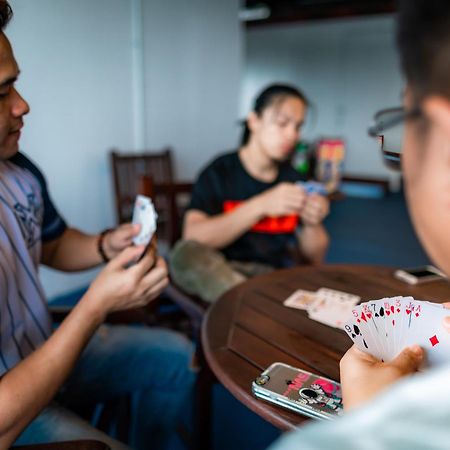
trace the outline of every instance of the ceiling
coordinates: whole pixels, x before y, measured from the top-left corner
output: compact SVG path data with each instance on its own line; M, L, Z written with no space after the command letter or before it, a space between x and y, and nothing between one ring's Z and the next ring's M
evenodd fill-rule
M247 21L246 23L249 27L280 23L338 18L391 13L396 11L396 0L245 0L245 9L250 10L256 8L266 7L266 11L270 10L270 15L266 18L261 20Z

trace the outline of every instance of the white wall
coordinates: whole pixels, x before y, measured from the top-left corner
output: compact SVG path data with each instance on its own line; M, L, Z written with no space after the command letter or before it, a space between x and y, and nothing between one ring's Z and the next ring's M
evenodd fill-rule
M22 149L44 169L52 195L62 214L70 224L93 233L115 223L109 165L107 154L111 147L135 150L136 138L133 120L136 107L133 101L132 36L132 0L10 0L16 16L7 30L22 71L18 87L31 106L21 142ZM148 147L155 148L168 144L175 148L180 178L192 178L201 164L218 151L234 143L231 126L237 115L241 57L241 36L237 21L238 0L223 2L168 0L144 0L144 40L146 109L145 134ZM63 275L43 268L42 277L47 294L51 296L85 285L93 276L93 271L80 275Z
M242 32L238 19L239 0L214 1L208 0L168 0L162 1L150 0L144 3L146 85L147 143L150 148L159 148L170 143L176 150L176 173L179 178L193 179L199 173L199 168L220 152L236 146L239 130L236 124L238 117L238 101L240 92L242 56Z
M304 137L310 140L322 135L344 137L347 143L347 156L344 170L348 173L361 175L391 178L394 183L399 177L383 166L376 142L367 136L367 128L375 111L383 108L400 104L400 97L403 84L398 65L395 44L394 20L390 15L381 17L335 21L326 21L256 28L250 29L246 34L246 46L241 114L245 115L250 108L254 97L265 85L276 81L293 83L301 88L312 101L317 109L305 129Z

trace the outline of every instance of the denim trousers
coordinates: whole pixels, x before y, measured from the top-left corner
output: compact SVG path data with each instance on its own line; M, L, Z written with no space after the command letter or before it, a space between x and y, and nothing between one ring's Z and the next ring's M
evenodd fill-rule
M132 420L131 447L138 449L168 449L177 424L183 412L191 408L190 401L196 373L192 367L193 345L188 339L177 333L164 329L139 326L110 326L102 325L90 341L67 381L60 390L54 402L45 409L24 431L15 443L18 445L79 439L97 439L106 443L114 450L129 448L96 429L71 411L86 406L104 402L125 395L130 395L132 399Z

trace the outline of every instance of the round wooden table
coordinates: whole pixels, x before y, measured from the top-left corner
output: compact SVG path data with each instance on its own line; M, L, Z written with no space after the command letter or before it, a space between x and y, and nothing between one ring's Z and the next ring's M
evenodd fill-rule
M321 266L307 266L273 272L267 275L253 278L227 292L209 309L202 326L202 344L208 364L219 381L239 400L252 410L281 430L289 430L310 419L255 398L251 391L252 381L266 368L274 362L283 362L339 381L339 360L352 343L345 332L309 319L306 311L285 307L282 302L296 289L316 290L322 287L332 288L361 296L362 301L398 295L411 296L417 299L441 302L450 300L450 284L446 279L413 286L394 279L393 274L395 269L378 266L340 265L325 265Z

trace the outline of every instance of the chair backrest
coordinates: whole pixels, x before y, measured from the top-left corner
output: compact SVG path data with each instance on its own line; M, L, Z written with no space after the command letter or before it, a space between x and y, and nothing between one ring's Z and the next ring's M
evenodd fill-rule
M120 153L113 149L110 154L115 195L116 213L118 223L131 221L136 194L141 194L151 197L158 213L158 240L167 242L169 246L176 240L179 227L174 186L172 155L170 147L158 152L128 153Z
M151 183L166 184L173 183L172 158L170 149L167 148L159 152L146 152L137 154L127 153L120 153L115 150L111 151L110 155L112 168L117 218L118 222L122 223L130 220L132 215L135 197L139 193L144 194L143 189L145 183L150 177Z

